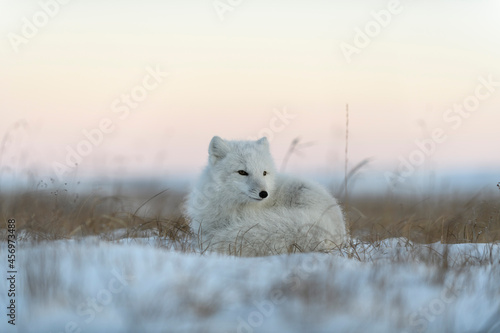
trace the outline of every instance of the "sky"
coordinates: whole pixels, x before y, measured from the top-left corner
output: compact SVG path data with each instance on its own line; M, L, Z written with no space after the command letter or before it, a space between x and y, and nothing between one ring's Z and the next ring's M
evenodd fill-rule
M262 0L242 1L101 1L55 0L27 1L0 0L0 167L0 180L50 177L63 180L89 176L132 177L194 175L205 166L209 141L215 135L230 139L248 139L268 136L277 165L293 173L343 177L346 152L346 126L348 122L348 169L368 159L369 163L363 169L368 178L382 179L387 183L401 182L414 176L431 174L475 176L489 172L498 176L500 131L500 26L498 1L266 1ZM294 138L300 138L300 154L293 154L283 167L286 152Z

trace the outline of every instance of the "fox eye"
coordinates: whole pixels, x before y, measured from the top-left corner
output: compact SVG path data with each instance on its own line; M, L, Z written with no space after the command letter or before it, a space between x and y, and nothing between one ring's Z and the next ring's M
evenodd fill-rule
M264 171L263 174L263 176L266 176L267 175L267 171Z
M248 173L247 172L243 170L239 170L238 173L243 176L248 176Z

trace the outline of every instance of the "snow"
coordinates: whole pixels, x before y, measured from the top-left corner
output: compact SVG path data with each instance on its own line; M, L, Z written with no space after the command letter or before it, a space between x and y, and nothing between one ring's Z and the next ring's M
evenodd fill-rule
M0 325L1 332L276 332L500 332L500 246L496 244L459 244L446 246L438 243L428 245L414 244L405 239L389 239L376 244L357 243L351 248L327 254L314 253L252 258L238 258L211 253L181 252L151 237L108 242L94 238L18 244L16 263L18 268L16 301L17 311L16 326L9 325L4 313ZM6 310L8 281L3 278L0 283L0 306ZM0 246L0 258L7 258L7 248L4 241Z

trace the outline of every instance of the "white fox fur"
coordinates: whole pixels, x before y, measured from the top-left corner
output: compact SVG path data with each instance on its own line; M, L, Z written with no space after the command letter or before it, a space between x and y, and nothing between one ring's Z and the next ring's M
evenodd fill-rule
M266 137L256 141L228 141L216 136L210 141L208 166L204 170L187 199L185 211L193 229L199 236L200 243L203 248L229 254L248 256L270 255L294 252L325 251L340 245L346 240L346 228L343 213L337 201L319 184L277 173Z

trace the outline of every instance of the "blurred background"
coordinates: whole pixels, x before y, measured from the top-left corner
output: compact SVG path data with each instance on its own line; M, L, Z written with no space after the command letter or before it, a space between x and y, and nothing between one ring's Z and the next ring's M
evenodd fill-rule
M228 139L253 139L268 136L278 168L340 186L345 176L345 162L352 175L351 193L457 190L472 191L495 190L500 179L498 145L500 141L500 26L498 1L286 1L114 1L24 1L0 0L0 115L0 191L53 183L67 186L140 182L185 187L205 166L209 141L215 134ZM346 129L348 122L348 149L346 161ZM289 155L292 140L300 138Z

